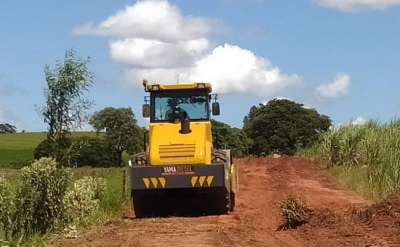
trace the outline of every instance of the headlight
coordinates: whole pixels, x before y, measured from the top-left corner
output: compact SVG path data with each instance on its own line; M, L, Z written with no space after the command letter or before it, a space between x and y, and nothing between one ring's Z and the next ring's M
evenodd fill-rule
M201 89L200 88L202 89L205 88L205 84L203 83L198 83L197 86L197 88Z
M152 88L152 90L159 90L159 86L157 85L153 85Z

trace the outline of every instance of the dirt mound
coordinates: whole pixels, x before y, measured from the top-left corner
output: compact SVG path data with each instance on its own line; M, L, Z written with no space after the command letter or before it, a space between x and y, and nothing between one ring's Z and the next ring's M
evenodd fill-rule
M375 233L383 236L396 244L400 245L400 195L392 195L383 201L372 205L360 208L355 208L351 209L349 213L355 221L363 226L366 231L371 231Z

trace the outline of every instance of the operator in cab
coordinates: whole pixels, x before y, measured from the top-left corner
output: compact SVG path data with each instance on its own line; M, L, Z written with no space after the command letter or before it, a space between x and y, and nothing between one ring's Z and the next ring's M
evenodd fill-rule
M169 99L168 102L169 109L166 111L165 116L165 120L173 121L176 119L180 119L181 121L185 119L189 119L188 112L187 114L186 110L180 107L179 106L179 100L177 99Z

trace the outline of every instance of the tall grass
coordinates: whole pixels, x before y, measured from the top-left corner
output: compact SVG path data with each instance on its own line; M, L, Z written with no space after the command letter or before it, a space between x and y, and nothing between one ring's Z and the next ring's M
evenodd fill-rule
M348 186L350 182L362 184L364 188L355 188L360 191L364 189L365 193L374 198L382 198L392 193L400 193L400 120L394 119L389 122L382 124L375 120L371 120L362 125L349 124L336 127L321 135L320 140L308 149L304 150L301 154L315 160L327 168L331 168L340 167L341 169L334 169L336 175L341 176ZM361 172L366 175L361 178L349 179L348 176L357 177L355 171ZM365 181L360 181L360 179L366 179L369 188L365 188ZM353 184L349 187L358 187Z

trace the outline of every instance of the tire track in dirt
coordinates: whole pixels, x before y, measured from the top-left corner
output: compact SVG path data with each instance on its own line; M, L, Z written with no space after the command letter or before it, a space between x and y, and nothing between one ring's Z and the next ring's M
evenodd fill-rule
M92 229L75 239L60 240L53 246L85 246L89 247L110 246L183 246L203 247L216 246L246 246L281 247L302 246L306 247L319 246L400 246L397 238L400 224L396 225L396 221L391 222L384 218L380 219L379 223L372 232L365 229L364 225L351 219L348 208L354 207L369 206L371 203L355 193L343 190L327 175L316 165L303 158L284 156L278 159L262 158L235 159L239 171L240 192L237 196L236 211L228 215L196 217L179 217L144 219L135 219L131 208L126 209L125 217L111 221L104 225ZM310 222L298 228L285 231L276 231L282 222L279 213L279 202L291 193L299 195L314 211ZM392 217L398 217L393 212Z

